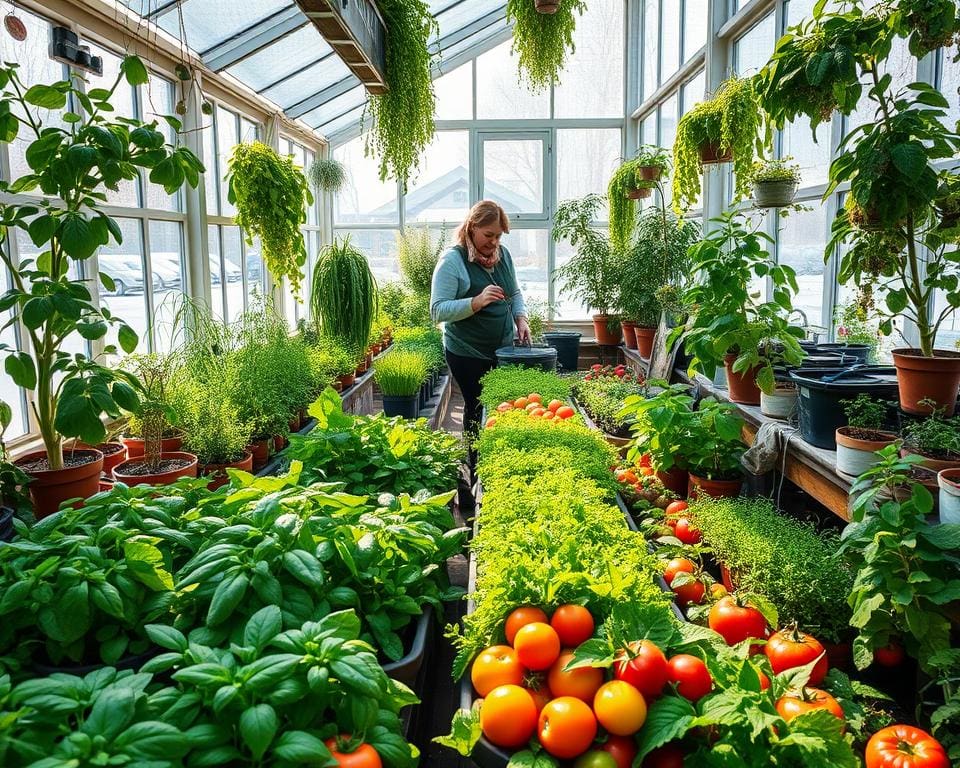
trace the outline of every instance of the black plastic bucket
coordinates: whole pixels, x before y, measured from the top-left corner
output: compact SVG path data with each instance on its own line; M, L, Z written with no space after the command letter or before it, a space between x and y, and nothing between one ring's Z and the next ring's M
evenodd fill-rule
M868 344L820 343L813 354L818 354L827 353L836 354L841 356L843 365L848 365L856 363L867 363L871 348Z
M578 367L579 347L582 333L573 331L554 331L544 333L544 339L548 345L557 351L557 362L561 370L568 372L576 371Z
M558 351L554 347L518 346L510 346L497 349L496 354L498 365L517 365L530 368L538 368L544 371L551 372L556 371L558 355Z
M383 411L386 416L399 416L412 419L417 418L419 411L419 393L418 395L400 396L393 396L383 395Z
M843 401L854 399L861 392L880 399L895 399L898 394L896 372L893 367L879 366L864 366L856 369L846 369L849 373L836 369L803 369L791 371L789 379L797 385L799 406L799 425L802 438L814 446L831 450L836 450L835 433L837 429L847 424ZM823 381L839 373L840 377L833 381Z

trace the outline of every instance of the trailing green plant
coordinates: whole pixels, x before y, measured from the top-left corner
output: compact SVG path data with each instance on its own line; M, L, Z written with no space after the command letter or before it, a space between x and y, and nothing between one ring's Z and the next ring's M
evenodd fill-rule
M508 0L506 7L507 21L513 23L513 40L512 51L518 55L518 66L521 79L525 80L532 91L539 92L559 83L561 73L568 54L573 52L575 46L573 36L576 25L575 12L582 16L588 6L584 0L559 0L557 10L551 14L538 13L532 0Z
M341 340L352 349L364 350L378 307L377 285L365 256L351 244L348 235L343 241L337 240L320 251L314 270L311 294L312 315L319 323L323 333Z
M430 297L433 272L444 250L445 230L441 231L435 242L429 227L410 226L397 233L397 259L405 285L416 295Z
M930 416L919 421L908 424L903 430L904 445L909 449L926 456L941 458L948 460L960 460L960 417L944 418L943 409L935 409Z
M874 400L868 393L859 393L856 398L842 401L843 409L847 419L847 424L850 428L877 431L882 430L886 423L889 409L889 404L883 401Z
M853 521L842 532L843 553L856 575L847 600L854 613L850 623L859 632L853 643L854 662L859 670L873 662L873 651L898 639L924 670L931 670L931 657L951 648L951 623L945 608L960 591L960 558L956 555L960 540L960 524L931 525L926 518L933 510L933 498L927 488L910 480L910 470L920 459L916 456L901 458L895 443L880 450L881 461L858 478L851 490Z
M429 145L434 135L435 94L432 79L432 55L429 48L431 36L439 33L438 25L425 0L383 0L377 5L386 25L385 78L387 89L382 94L370 95L366 108L372 119L372 129L366 136L365 150L378 158L380 179L395 178L405 188L410 177L418 169L420 157Z
M0 206L0 255L13 283L0 299L0 311L11 313L8 325L19 320L23 324L31 352L21 352L8 344L0 344L6 373L31 395L49 469L63 470L63 439L76 437L91 445L101 443L107 434L101 415L118 418L122 410L137 411L138 400L132 379L123 371L102 365L85 355L68 352L63 345L78 337L97 342L115 328L119 345L128 355L137 347L138 336L124 321L94 303L88 280L72 278L98 249L123 238L116 220L101 209L107 191L125 180L138 179L142 169L170 195L186 183L196 187L203 165L188 149L169 145L156 120L148 123L126 118L112 119L112 100L121 82L124 88L145 86L150 78L142 61L135 56L125 56L110 87L86 90L72 80L25 87L16 64L0 67L0 143L29 142L25 152L30 171L14 181L0 181L0 193L43 193L27 202L11 197ZM40 256L13 263L10 245L17 229L29 236ZM102 272L96 276L108 291L115 288L112 278ZM177 132L183 126L173 117L162 118ZM104 354L116 354L116 345L107 343ZM45 125L42 116L49 109L49 124Z
M480 402L491 411L502 402L515 400L519 397L538 392L543 398L543 402L548 403L554 399L569 401L572 389L572 380L563 378L554 373L518 366L500 366L490 371L481 378L481 387Z
M750 173L756 156L763 154L764 148L769 142L769 130L766 126L752 79L732 77L720 84L712 98L697 104L679 120L673 149L674 181L674 211L681 217L697 201L701 193L703 165L700 153L702 147L712 145L719 155L732 152L736 185L733 199L738 200L750 194Z
M309 181L318 192L324 192L337 193L342 189L346 181L346 170L344 164L332 157L325 157L317 156L306 171Z
M575 250L574 256L554 273L563 281L562 291L571 295L598 314L607 314L618 305L620 282L617 257L609 239L603 233L592 226L603 204L604 198L600 195L592 193L581 199L564 201L558 207L554 220L553 237L556 242L568 241Z
M260 142L236 144L229 160L228 186L228 201L236 207L235 221L244 232L247 244L252 246L254 238L258 238L261 244L264 263L277 280L286 277L295 296L299 295L303 275L302 270L307 258L301 227L306 221L307 207L315 201L302 171L294 165L291 156L282 158L270 147Z
M846 601L855 575L843 560L837 535L833 533L818 533L812 526L783 515L770 500L759 498L713 499L701 498L691 503L689 512L717 559L729 568L739 590L765 596L777 609L783 626L795 620L803 630L834 643L844 642L848 637L851 612Z
M801 172L799 164L789 162L793 158L784 158L782 159L760 160L755 162L750 173L750 181L755 184L769 182L791 182L798 185L801 180Z
M424 354L413 350L396 349L389 352L374 362L374 379L384 396L407 396L416 395L428 374L428 361Z

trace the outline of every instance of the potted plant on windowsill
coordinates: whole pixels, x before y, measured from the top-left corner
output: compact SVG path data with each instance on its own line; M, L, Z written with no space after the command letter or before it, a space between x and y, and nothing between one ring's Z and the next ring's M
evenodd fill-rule
M734 405L720 402L711 397L701 401L694 415L689 434L689 441L680 448L688 463L689 475L688 497L696 498L700 492L715 498L738 496L743 482L744 474L740 459L747 448L741 437L744 421Z
M769 142L768 131L761 137L761 130L765 128L752 80L732 77L721 84L712 98L697 104L680 119L673 148L674 182L674 210L680 217L695 204L701 193L703 165L733 161L736 180L735 199L741 199L750 192L749 176L756 154L762 153L764 144Z
M17 385L29 391L45 449L17 458L17 464L33 479L29 486L38 518L56 511L66 499L92 496L98 489L103 456L96 450L77 450L64 457L64 438L78 438L90 446L103 442L107 431L100 416L119 417L122 409L135 412L139 406L134 381L130 375L64 349L65 340L78 338L97 343L115 327L119 346L128 353L136 349L137 335L127 324L95 303L87 280L70 278L71 270L87 260L102 246L121 241L121 229L101 208L106 190L149 169L149 179L172 194L186 181L196 187L203 164L186 148L169 146L156 121L145 123L130 119L111 119L113 95L122 81L125 88L147 85L148 72L139 57L126 56L112 87L86 92L69 81L25 88L16 66L0 67L0 142L29 141L26 154L30 172L11 183L0 181L0 192L15 194L41 192L45 196L30 202L9 202L0 207L0 224L11 237L13 227L26 231L41 256L14 263L7 247L0 242L0 255L11 276L13 285L0 300L0 309L21 320L29 340L31 352L21 352L4 343L0 349L6 353L5 370ZM102 272L98 278L107 290L115 288L112 279ZM52 110L52 125L43 125L42 110ZM66 106L69 99L83 106L82 115ZM181 124L173 118L163 118L177 131ZM114 345L105 345L104 354L115 354Z
M778 160L763 160L755 162L751 172L750 179L753 186L753 199L757 208L774 208L790 206L793 202L801 179L800 165L789 163L790 157Z
M618 261L608 237L591 226L602 206L604 198L594 193L578 200L563 201L558 208L555 217L553 236L557 242L568 241L575 250L573 257L555 272L563 283L563 291L572 295L594 311L593 321L597 342L603 345L617 345L620 339L619 319L610 313L618 304L620 277L617 271Z
M875 452L897 441L897 435L884 429L888 420L889 405L885 402L875 400L865 393L861 393L855 399L844 401L844 409L847 419L847 426L838 428L836 432L837 455L836 466L838 472L851 477L857 477L877 464L879 459Z
M901 455L920 455L923 459L920 465L939 472L945 469L960 468L960 417L945 418L942 409L937 409L928 417L920 421L907 425L903 430L903 444Z

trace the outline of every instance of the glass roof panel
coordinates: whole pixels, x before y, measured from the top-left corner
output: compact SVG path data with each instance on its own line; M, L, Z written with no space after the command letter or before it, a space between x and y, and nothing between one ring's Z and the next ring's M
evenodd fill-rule
M308 125L317 126L337 118L342 114L364 104L367 98L365 89L361 84L349 91L304 114L302 118Z
M225 70L255 90L260 91L305 67L324 56L332 54L331 48L311 23L307 25Z
M263 92L263 95L280 105L286 108L291 106L335 83L345 78L350 78L359 83L349 69L338 56L333 55L297 74L285 80L276 86Z
M470 2L461 2L438 15L437 19L440 29L440 39L455 33L466 26L489 14L504 8L505 4L504 0L470 0Z
M182 12L188 45L195 51L202 53L283 9L291 6L290 0L257 0L257 2L237 2L237 0L184 0L180 6ZM157 18L158 26L176 37L180 37L178 12L175 8Z
M317 130L326 137L328 137L337 132L360 122L363 116L363 106L361 106L323 125L317 127Z

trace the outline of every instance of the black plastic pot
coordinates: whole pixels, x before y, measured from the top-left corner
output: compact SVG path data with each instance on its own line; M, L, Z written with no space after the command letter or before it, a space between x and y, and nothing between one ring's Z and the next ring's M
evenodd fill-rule
M542 347L510 346L497 349L496 354L498 365L517 365L530 368L538 368L547 372L556 371L558 355L558 351L552 347Z
M544 339L548 346L557 350L557 362L561 370L568 372L576 371L578 367L579 347L582 334L574 331L555 331L543 333Z
M892 399L897 397L898 387L895 368L883 366L856 366L844 369L801 369L790 372L790 379L798 386L799 424L802 438L814 446L831 450L836 450L835 435L836 429L847 425L847 421L843 408L843 401L855 399L859 393L865 393L877 398Z
M426 605L422 614L418 617L411 647L408 653L399 660L383 665L383 669L389 677L404 684L412 689L416 687L417 679L427 651L427 641L429 636L433 610L432 606Z
M430 398L429 384L425 381L421 385L418 395L418 409L421 410L426 408Z
M383 395L383 411L386 416L401 416L405 418L414 419L418 417L420 403L422 399L420 395L398 396L393 396Z
M0 541L5 542L11 541L14 535L15 531L13 524L14 514L14 509L2 505L0 508Z
M848 365L852 363L867 363L871 348L868 344L821 343L817 345L815 354L824 353L835 354L840 355L843 365Z

